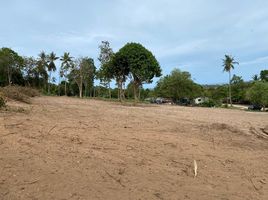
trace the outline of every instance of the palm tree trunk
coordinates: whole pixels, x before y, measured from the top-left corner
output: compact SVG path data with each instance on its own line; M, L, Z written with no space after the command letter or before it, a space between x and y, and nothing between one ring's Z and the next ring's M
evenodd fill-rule
M59 76L58 90L58 95L61 96L61 83L60 85L61 81L61 77Z
M232 108L233 104L232 106L232 101L231 88L231 70L229 70L229 101Z
M120 89L119 80L115 80L117 81L117 95L119 101L120 99Z
M111 100L111 91L110 82L108 83L109 87L108 85L109 89L109 97Z
M48 83L48 94L50 94L50 87L51 75L51 71L49 72Z
M65 96L67 96L67 88L66 77L65 80Z

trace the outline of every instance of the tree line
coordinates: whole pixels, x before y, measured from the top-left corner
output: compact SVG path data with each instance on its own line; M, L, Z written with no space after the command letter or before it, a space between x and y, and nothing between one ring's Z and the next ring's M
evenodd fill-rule
M114 53L108 41L102 41L99 47L99 53L98 60L100 65L97 70L93 58L89 57L84 57L74 58L66 51L62 56L58 56L53 52L48 54L43 51L36 57L23 57L13 50L9 48L4 47L0 49L0 86L15 85L19 85L33 87L43 91L43 93L51 95L86 96L93 97L116 98L122 101L126 99L135 99L135 101L142 99L157 97L170 98L174 103L186 98L191 99L198 97L208 97L213 105L224 103L253 103L267 106L268 96L268 70L262 70L259 75L254 75L251 81L246 82L240 77L235 75L231 76L231 70L238 64L231 55L225 55L223 62L223 70L229 73L229 83L227 84L210 86L197 84L193 81L189 72L182 71L178 69L174 69L170 74L163 77L161 68L153 53L138 43L128 43ZM154 89L143 89L144 84L152 83L155 77L160 77ZM51 74L56 71L59 71L58 78L59 82L57 84L55 79ZM115 88L110 87L113 81L117 87ZM55 63L61 63L58 70ZM99 85L94 84L95 80L99 80Z
M136 43L128 43L116 53L114 53L108 41L102 41L99 47L100 53L98 59L100 62L100 67L97 71L93 58L87 57L74 58L66 51L61 57L57 57L54 52L47 54L43 51L39 54L37 58L31 57L23 57L13 50L5 47L0 49L0 85L3 86L14 84L19 85L23 85L42 89L46 94L68 95L70 96L79 95L79 97L88 96L96 96L96 93L101 93L101 90L108 88L110 98L112 98L111 80L115 80L117 86L118 98L122 101L126 98L126 82L129 81L133 84L133 96L137 101L140 97L142 85L145 83L151 83L154 77L158 77L161 76L161 69L158 62L152 53L140 44ZM52 72L55 72L57 68L55 63L59 59L61 63L58 76L60 80L59 84L55 84L55 77L52 77ZM94 80L100 80L100 86L98 87L94 86Z

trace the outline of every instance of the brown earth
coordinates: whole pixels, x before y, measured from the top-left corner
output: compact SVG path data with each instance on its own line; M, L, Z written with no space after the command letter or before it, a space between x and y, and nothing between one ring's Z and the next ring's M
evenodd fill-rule
M134 107L109 102L62 97L39 97L34 99L32 105L11 103L13 110L0 112L0 200L54 200L64 200L71 199L75 200L106 199L113 200L124 199L137 200L141 199L170 200L189 199L196 200L268 200L268 114L225 109L194 108L173 106L140 105ZM194 159L197 164L197 176L194 178ZM24 107L15 112L14 106Z

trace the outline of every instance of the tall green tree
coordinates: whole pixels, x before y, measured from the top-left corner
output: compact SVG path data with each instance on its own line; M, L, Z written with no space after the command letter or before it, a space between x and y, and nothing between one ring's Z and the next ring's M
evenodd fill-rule
M92 58L84 57L80 57L74 61L74 63L68 76L70 81L76 83L79 89L79 97L82 98L83 96L83 87L93 86L94 76L95 70L96 70L93 59ZM91 85L88 84L92 83L91 84Z
M248 86L244 81L241 76L233 75L232 80L231 78L232 94L232 101L236 102L237 103L244 103L246 100L246 91L248 88Z
M161 75L161 68L158 62L152 53L139 43L128 43L122 48L120 50L122 57L124 57L126 63L125 63L128 67L130 71L131 76L133 80L133 82L134 96L135 100L139 100L138 95L139 88L142 88L143 83L152 83L154 77L160 77Z
M268 104L268 82L267 82L257 81L259 82L255 82L249 90L248 89L247 95L249 99L252 103L260 105L265 109Z
M67 94L67 80L68 74L72 66L73 60L72 60L73 58L71 57L69 52L65 52L61 58L60 59L62 63L61 64L60 73L60 77L64 77L65 81L65 97Z
M55 62L59 57L58 58L54 52L51 52L48 57L48 64L47 68L49 72L49 76L48 87L48 94L50 94L50 86L52 78L51 76L52 70L53 72L56 71L56 67Z
M108 88L109 96L111 99L111 90L110 86L111 78L110 74L107 71L107 66L113 55L114 54L112 48L110 47L110 43L107 41L102 41L100 45L99 44L100 53L98 59L100 62L100 68L97 73L97 78L100 80L100 84L107 88Z
M45 89L45 86L48 81L48 75L47 71L48 63L49 63L48 58L45 52L44 51L40 51L42 52L38 55L37 68L37 70L39 78L39 87L43 86L43 89ZM42 79L42 84L41 82Z
M28 86L32 87L36 87L38 83L38 78L39 80L37 69L37 60L33 57L24 57L24 69L23 67L24 74L24 78Z
M94 87L94 81L96 70L96 68L94 64L94 60L91 58L87 57L83 57L81 63L80 70L82 71L83 77L83 83L85 91L84 90L84 95L87 96L89 95L89 91Z
M5 47L0 49L0 65L1 69L0 70L3 71L3 74L7 74L3 77L3 85L5 85L5 78L7 81L8 85L11 85L13 80L17 78L12 76L15 74L19 75L17 76L22 76L21 71L23 67L23 63L24 61L22 57L18 55L18 53L9 48L5 48Z
M77 85L79 89L79 97L82 98L83 92L82 94L83 90L83 74L81 68L82 58L77 58L79 59L75 59L73 63L72 67L69 74L68 73L68 78L71 83L73 83L77 84Z
M182 71L178 69L174 69L171 73L170 75L167 75L159 80L155 89L155 93L159 96L167 98L172 98L174 102L183 98L187 98L191 99L200 96L202 93L202 87L194 82L191 78L191 74L188 72Z
M234 57L233 57L229 55L225 55L225 59L223 59L223 67L224 67L223 71L225 71L229 73L229 101L232 107L232 101L231 86L231 70L234 69L234 65L236 64L240 64L239 63L235 61Z
M260 80L265 81L267 81L268 83L268 70L262 70L260 73Z
M124 50L120 49L119 51L112 56L110 61L107 63L106 70L106 74L113 79L115 79L118 87L118 96L121 102L122 101L125 99L125 96L123 87L130 73L130 71L126 56Z

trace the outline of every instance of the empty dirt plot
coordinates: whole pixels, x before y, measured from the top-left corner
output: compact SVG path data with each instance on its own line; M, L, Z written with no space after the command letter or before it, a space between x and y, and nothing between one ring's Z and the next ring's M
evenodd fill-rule
M150 105L128 106L117 103L62 97L39 97L34 99L31 105L14 104L11 106L23 106L16 112L0 112L0 200L65 200L69 199L76 200L107 199L111 200L126 199L137 200L141 199L172 200L188 199L197 200L264 200L268 198L268 114L225 109L192 108L173 106L162 106ZM196 177L194 170L194 160L197 166Z

